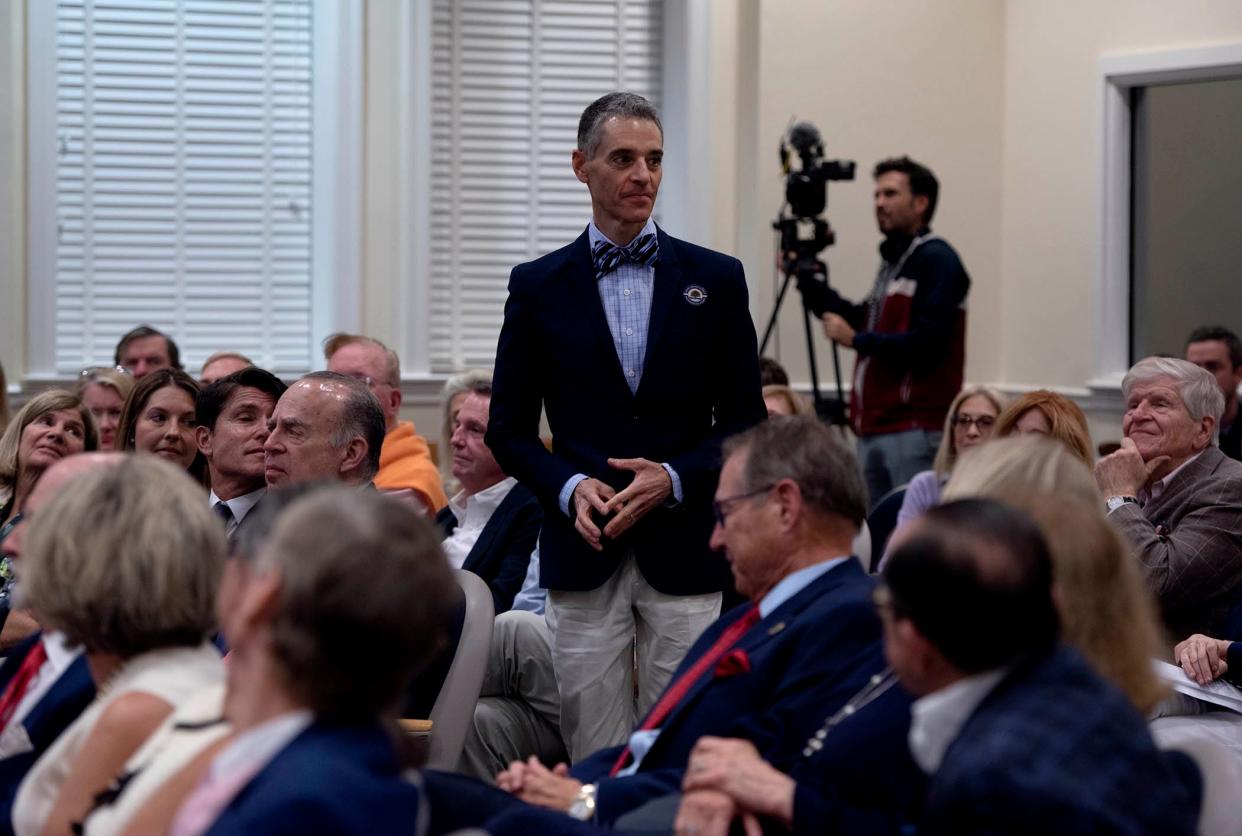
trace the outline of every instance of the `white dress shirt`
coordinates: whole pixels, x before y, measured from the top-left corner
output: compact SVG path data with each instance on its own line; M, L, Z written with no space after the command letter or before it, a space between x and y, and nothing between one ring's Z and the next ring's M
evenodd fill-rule
M453 568L461 569L491 517L516 484L515 477L509 477L471 496L463 490L450 499L449 506L457 521L456 529L441 543L443 550Z
M908 738L911 754L914 760L925 773L932 775L938 770L944 754L972 714L1009 671L1005 668L964 678L917 700L911 706L911 725Z
M226 527L226 533L230 538L246 516L266 493L266 488L261 488L249 493L227 500L221 500L213 490L209 494L209 508L214 509L217 504L223 501L229 508L232 513L233 519Z
M30 682L10 721L10 726L20 724L82 652L81 646L69 647L65 635L58 631L47 631L40 637L46 652L46 659L34 677Z

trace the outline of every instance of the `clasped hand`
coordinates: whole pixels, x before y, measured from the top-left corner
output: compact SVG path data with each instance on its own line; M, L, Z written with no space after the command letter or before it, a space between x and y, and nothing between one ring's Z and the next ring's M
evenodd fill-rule
M601 536L616 538L625 532L650 511L666 500L672 493L671 477L661 464L642 458L625 459L609 458L607 464L615 469L633 471L634 477L630 484L619 492L600 480L589 477L578 484L572 498L575 515L574 528L593 549L602 551ZM605 517L613 515L601 531L592 516L592 509Z

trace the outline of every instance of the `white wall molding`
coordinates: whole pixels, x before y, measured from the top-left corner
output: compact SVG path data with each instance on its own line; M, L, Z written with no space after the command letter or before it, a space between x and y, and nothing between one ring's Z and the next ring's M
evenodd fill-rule
M1099 58L1099 84L1102 121L1100 148L1098 275L1094 286L1095 334L1093 374L1087 385L1092 392L1119 391L1121 379L1129 365L1130 333L1130 240L1132 89L1148 85L1207 80L1242 75L1242 43L1166 51L1109 55Z

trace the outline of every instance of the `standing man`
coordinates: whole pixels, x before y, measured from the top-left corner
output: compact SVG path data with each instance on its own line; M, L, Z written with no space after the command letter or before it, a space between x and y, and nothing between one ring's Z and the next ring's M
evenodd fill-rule
M1238 388L1242 383L1242 341L1231 331L1221 326L1207 326L1195 329L1188 338L1185 350L1185 359L1206 370L1214 376L1224 396L1224 410L1219 423L1219 446L1222 453L1235 460L1242 460L1242 421L1238 420L1239 405Z
M613 92L592 103L582 114L571 166L591 194L593 221L574 243L513 270L499 344L487 442L504 471L532 489L542 502L541 580L548 593L549 623L554 623L553 654L562 702L562 725L572 758L621 742L655 700L695 638L717 617L729 576L727 564L708 548L722 439L764 419L756 342L742 267L738 260L670 237L650 219L662 175L662 127L656 110L640 95ZM545 410L555 445L547 451L539 436L541 410ZM631 649L637 637L638 698L633 700Z
M857 352L851 400L851 418L871 504L932 465L948 408L962 386L965 352L966 300L970 281L955 250L930 230L938 196L938 181L929 169L905 156L881 161L874 169L876 222L885 239L880 246L881 261L874 288L861 304L850 303L825 284L806 284L801 287L806 302L822 320L826 335L839 344Z
M196 398L196 445L207 461L211 487L209 503L223 521L231 544L237 528L266 492L264 444L268 435L268 423L277 402L286 390L286 385L268 371L251 366L229 375L205 387Z

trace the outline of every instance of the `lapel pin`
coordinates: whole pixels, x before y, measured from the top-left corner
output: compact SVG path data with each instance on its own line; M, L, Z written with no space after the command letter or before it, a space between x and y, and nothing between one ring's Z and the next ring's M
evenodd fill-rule
M777 623L770 627L768 631L768 635L771 636L775 635L783 630L786 626L785 622L782 621Z
M690 285L683 291L683 295L687 302L694 306L702 305L707 299L706 291L701 286L695 285Z

